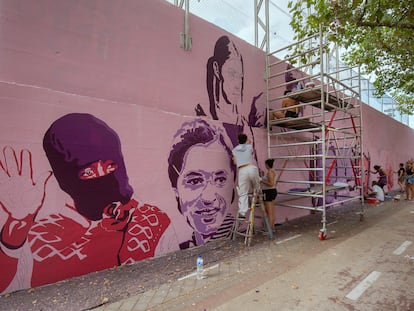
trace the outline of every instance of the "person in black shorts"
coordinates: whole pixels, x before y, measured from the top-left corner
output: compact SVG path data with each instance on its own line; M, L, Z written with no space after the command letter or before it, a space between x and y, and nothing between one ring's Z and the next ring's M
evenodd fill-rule
M275 185L276 172L273 169L274 159L267 159L265 162L265 166L267 170L263 175L260 182L263 194L264 203L265 207L269 220L270 225L273 230L275 223L275 210L274 212L275 204L275 200L277 196L277 191Z

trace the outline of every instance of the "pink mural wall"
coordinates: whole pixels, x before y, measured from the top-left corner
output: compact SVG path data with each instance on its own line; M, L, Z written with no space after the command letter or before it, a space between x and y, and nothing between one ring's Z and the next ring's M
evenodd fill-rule
M363 132L365 163L366 167L370 162L370 170L373 171L373 165L379 165L386 171L388 178L388 184L385 190L399 189L398 182L397 173L400 163L406 163L407 160L414 159L414 147L410 143L414 138L414 133L413 129L394 120L371 107L363 105ZM376 180L379 175L371 175L371 180Z
M44 0L34 2L19 0L0 0L0 228L0 294L44 284L202 244L227 235L237 213L237 198L235 194L235 172L230 153L239 132L245 131L254 141L259 165L263 170L267 152L266 131L263 127L265 104L265 82L263 78L265 54L251 45L196 17L191 16L192 51L180 49L180 34L183 30L184 11L162 0L122 1L87 1L83 2ZM407 144L414 136L413 131L370 108L364 107L364 131L365 149L372 162L396 171L399 163L413 157L414 149ZM277 222L303 215L303 211L276 208Z

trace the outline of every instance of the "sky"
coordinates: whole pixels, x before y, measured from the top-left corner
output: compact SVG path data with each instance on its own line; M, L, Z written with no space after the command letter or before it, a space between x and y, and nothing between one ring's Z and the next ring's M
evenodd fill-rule
M254 0L190 0L189 4L191 13L196 15L220 27L237 36L254 45L254 31L255 27L254 22ZM270 0L269 4L270 36L270 51L274 50L287 45L292 42L293 34L289 24L291 18L287 6L288 0ZM264 20L265 14L265 8L263 3L259 16ZM259 31L259 42L261 42L264 32ZM173 4L175 0L166 0Z

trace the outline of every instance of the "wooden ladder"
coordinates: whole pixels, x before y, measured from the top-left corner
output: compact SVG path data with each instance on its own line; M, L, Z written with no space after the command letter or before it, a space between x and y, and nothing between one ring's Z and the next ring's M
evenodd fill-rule
M253 194L249 194L250 206L248 211L248 215L244 218L240 217L239 214L237 216L233 226L231 236L234 241L238 235L244 237L244 243L248 246L250 246L253 237L257 230L255 228L255 218L263 218L264 228L268 235L270 240L274 239L273 231L271 226L264 206L263 195L260 190L254 190ZM256 206L262 211L262 215L256 215Z

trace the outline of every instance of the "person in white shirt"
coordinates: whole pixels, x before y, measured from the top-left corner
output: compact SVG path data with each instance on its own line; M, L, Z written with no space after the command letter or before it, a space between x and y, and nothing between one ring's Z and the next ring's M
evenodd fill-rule
M382 188L379 186L377 181L373 181L372 184L372 188L370 188L368 189L372 191L367 195L370 197L374 197L380 201L381 202L383 202L385 198L384 192Z
M239 209L239 218L245 218L246 213L249 207L248 198L249 191L252 190L260 191L260 178L259 171L257 167L253 162L253 155L254 151L250 141L245 133L241 133L238 137L239 144L232 150L233 156L233 160L238 169L238 181Z

